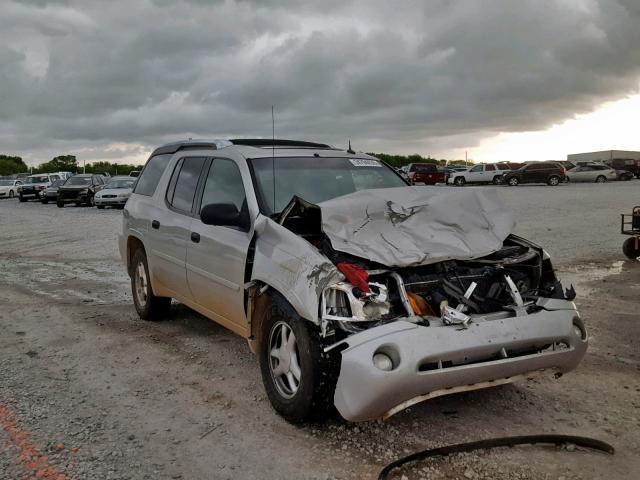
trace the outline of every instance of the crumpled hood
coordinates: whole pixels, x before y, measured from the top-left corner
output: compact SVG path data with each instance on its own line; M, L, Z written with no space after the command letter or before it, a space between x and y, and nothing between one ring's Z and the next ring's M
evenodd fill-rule
M486 256L500 249L505 239L513 230L514 222L510 209L501 201L495 189L447 187L402 187L398 188L364 190L319 203L322 219L322 228L334 249L373 261L391 267L399 267L430 264L452 259L464 260Z

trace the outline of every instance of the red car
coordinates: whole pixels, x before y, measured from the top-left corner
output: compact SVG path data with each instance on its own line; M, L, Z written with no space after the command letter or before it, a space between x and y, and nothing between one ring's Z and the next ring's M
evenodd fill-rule
M447 183L448 174L434 164L426 163L415 163L409 165L408 174L409 182L413 185L421 183L430 185L434 185L437 183Z

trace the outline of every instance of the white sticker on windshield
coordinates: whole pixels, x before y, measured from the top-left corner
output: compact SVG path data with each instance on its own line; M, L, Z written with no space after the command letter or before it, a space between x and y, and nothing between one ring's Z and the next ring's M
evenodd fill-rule
M349 160L354 166L361 167L379 167L383 166L376 160L368 159L349 159Z

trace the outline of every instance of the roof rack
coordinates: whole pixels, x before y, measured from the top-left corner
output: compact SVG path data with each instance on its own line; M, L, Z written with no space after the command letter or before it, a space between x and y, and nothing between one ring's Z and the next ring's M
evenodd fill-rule
M331 145L319 143L304 141L284 139L230 139L230 142L235 145L258 147L274 147L297 148L326 149L335 149Z
M228 140L190 140L174 142L161 146L154 150L151 156L163 154L172 154L178 151L182 150L205 149L219 149L232 145Z

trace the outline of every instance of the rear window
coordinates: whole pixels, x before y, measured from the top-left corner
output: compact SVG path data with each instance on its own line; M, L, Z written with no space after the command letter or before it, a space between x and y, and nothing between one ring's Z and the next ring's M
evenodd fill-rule
M149 159L138 179L134 193L142 195L151 196L153 195L165 169L166 168L171 157L171 154L167 154L163 155L157 155Z
M418 164L420 165L416 165L412 166L411 171L416 172L433 172L437 171L437 169L435 165L429 164Z

